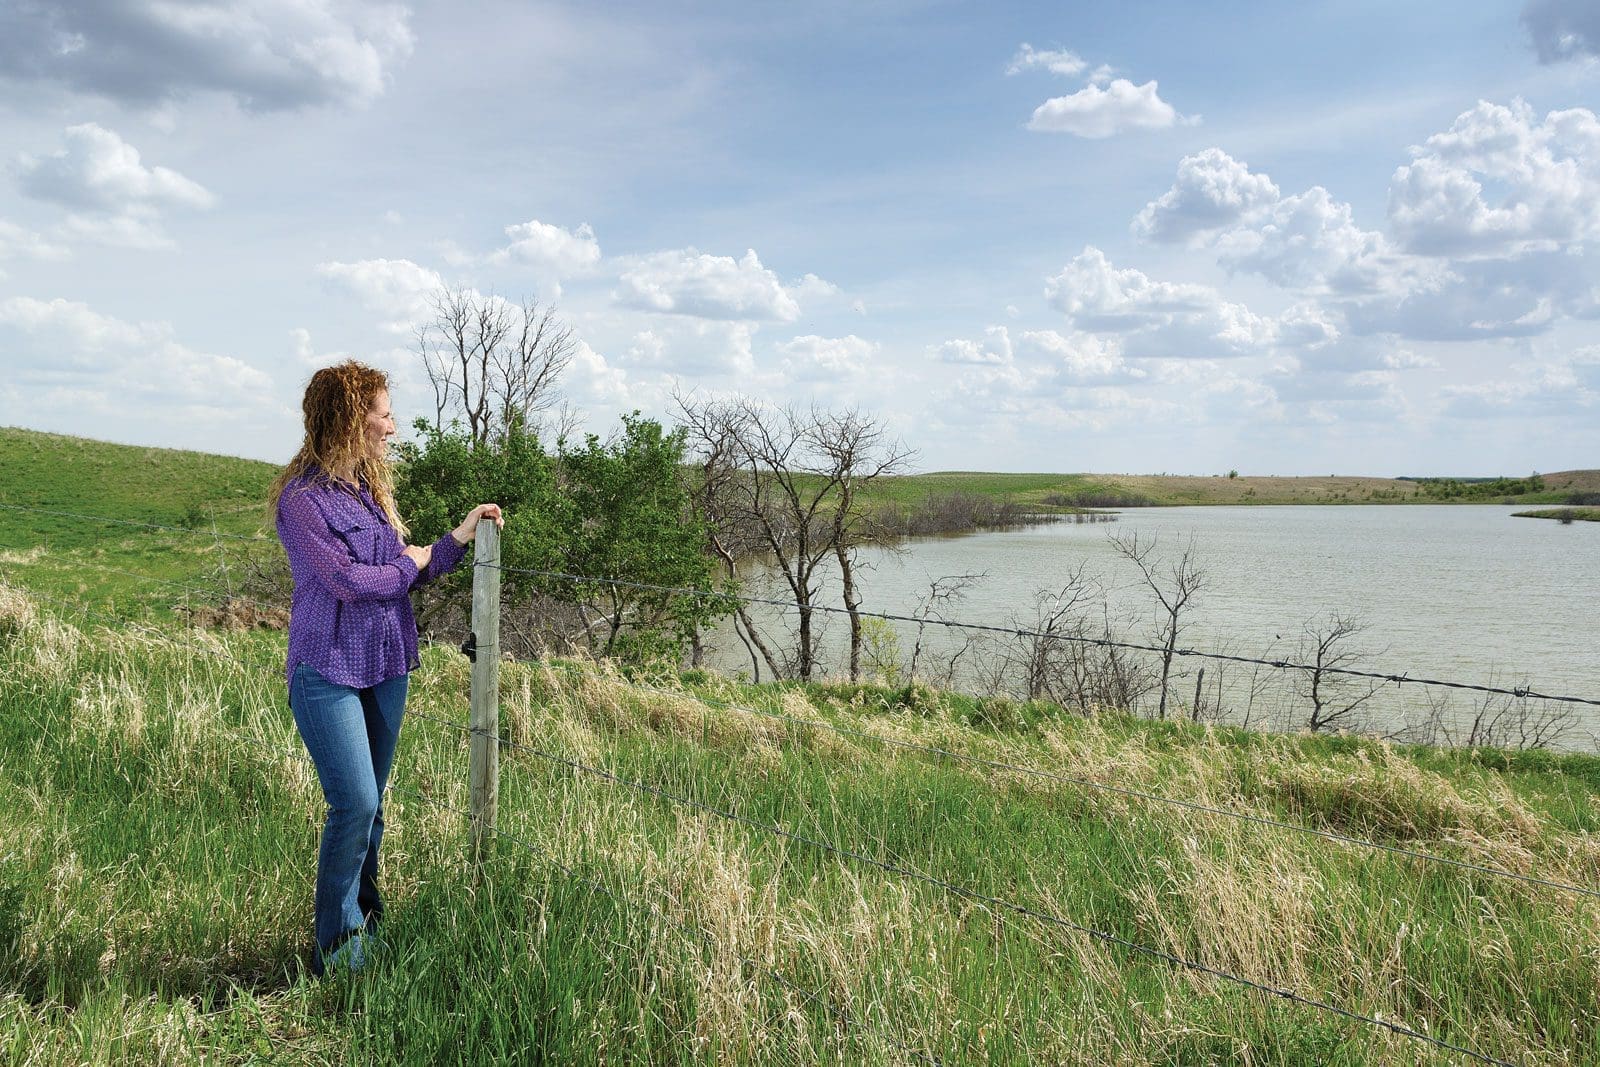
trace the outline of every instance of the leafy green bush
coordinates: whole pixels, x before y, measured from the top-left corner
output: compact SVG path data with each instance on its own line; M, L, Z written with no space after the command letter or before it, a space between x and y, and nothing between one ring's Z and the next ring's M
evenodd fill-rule
M477 443L456 424L442 430L418 420L419 442L400 445L402 468L396 499L417 543L429 543L446 533L477 503L496 501L506 512L501 541L502 603L509 609L528 608L540 597L549 603L542 626L564 629L564 640L585 642L594 653L629 659L676 657L697 628L729 609L724 599L682 594L681 589L708 589L712 577L704 527L692 513L683 479L683 434L665 432L660 424L636 414L624 417L622 431L609 441L590 434L578 447L562 442L553 455L532 431L516 424L488 442ZM465 611L470 600L471 568L462 568L425 593L419 624Z

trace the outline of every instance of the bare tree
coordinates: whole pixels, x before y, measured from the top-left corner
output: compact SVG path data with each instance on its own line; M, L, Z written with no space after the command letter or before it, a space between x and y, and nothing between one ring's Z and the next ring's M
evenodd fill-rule
M913 614L917 621L916 637L907 672L907 681L914 684L924 648L925 633L930 621L936 623L948 621L947 610L964 598L969 588L987 577L986 573L950 575L930 580L928 591L920 600ZM953 684L959 661L973 647L970 634L965 637L962 647L946 660L945 669L936 680L948 687Z
M832 498L824 506L829 515L829 540L840 571L843 600L850 623L849 669L851 681L859 680L862 637L859 592L855 583L855 564L858 548L871 543L888 543L885 533L861 505L858 495L861 488L877 479L902 471L913 453L889 436L882 425L852 408L842 412L829 412L812 408L804 430L811 453L823 461L812 472L833 487Z
M1311 703L1311 713L1307 725L1313 733L1332 728L1355 728L1360 725L1358 711L1378 693L1378 684L1375 680L1355 678L1341 673L1363 658L1364 652L1351 644L1368 628L1356 618L1334 611L1323 617L1305 622L1297 651L1297 660L1302 666L1298 685L1301 695Z
M1428 744L1526 749L1544 749L1558 746L1579 724L1573 707L1534 698L1528 694L1525 686L1516 689L1512 694L1486 693L1472 699L1467 716L1456 714L1450 693L1428 689L1423 693L1426 705L1422 722L1408 725L1401 735L1404 740Z
M1084 655L1089 627L1087 606L1094 592L1091 581L1086 577L1087 564L1082 563L1068 573L1065 583L1057 590L1041 590L1036 594L1033 619L1018 625L1021 659L1022 689L1028 699L1048 697L1065 706L1070 700L1083 714L1089 711L1089 659Z
M1161 646L1158 718L1166 719L1171 667L1179 639L1185 625L1184 611L1205 585L1207 575L1198 562L1193 542L1188 542L1178 557L1163 572L1157 552L1158 542L1154 537L1142 542L1137 531L1109 535L1109 542L1116 552L1135 566L1144 584L1155 598L1159 607L1156 618L1155 638Z
M767 543L760 520L750 509L761 497L755 474L749 467L742 441L744 418L739 404L723 403L693 404L678 396L677 401L692 444L701 459L700 478L693 491L693 507L706 520L709 550L722 566L727 583L737 583L740 565L758 554ZM754 681L760 682L763 662L775 678L785 673L776 650L765 640L744 601L736 601L734 611L734 630L751 655Z
M824 561L832 557L840 567L845 607L850 617L851 677L859 677L862 636L854 569L857 549L883 538L862 504L861 491L871 481L901 471L913 455L876 421L856 411L774 409L745 398L700 401L678 395L677 402L692 443L702 459L703 480L697 498L712 529L711 547L732 579L742 558L768 553L795 604L798 617L794 663L786 665L762 639L747 612L736 613L745 640L757 649L772 672L810 679L816 666L817 635L814 620Z
M416 345L435 396L435 429L442 429L449 419L463 420L474 444L486 444L494 434L514 424L532 425L560 400L554 388L571 360L577 344L570 329L558 318L553 307L529 298L518 304L463 288L442 287L432 295L433 319L416 330Z

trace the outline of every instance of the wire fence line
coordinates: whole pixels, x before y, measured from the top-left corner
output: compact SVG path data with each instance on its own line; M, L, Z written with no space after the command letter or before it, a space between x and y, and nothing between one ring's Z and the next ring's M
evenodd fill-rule
M807 727L824 729L838 734L989 769L1167 805L1262 826L1304 834L1345 845L1368 848L1411 859L1437 863L1476 873L1599 899L1600 890L1480 864L1319 828L1086 778L988 758L937 746L917 743L842 726L822 718L810 719L782 712L750 706L684 690L674 690L627 679L626 684L637 690L670 697L689 697L715 707ZM579 666L540 660L543 665L577 674L583 669Z
M1147 956L1186 970L1242 986L1257 992L1372 1026L1486 1063L1505 1063L1493 1057L1440 1039L1429 1034L1374 1015L1365 1015L1283 988L1235 974L1040 909L992 896L901 864L885 861L854 849L795 831L776 823L766 823L645 782L629 779L605 770L530 746L497 739L498 743L579 773L594 776L679 807L689 808L858 863L938 888L949 894L1040 923L1075 932L1135 954ZM1594 897L1600 893L1577 886L1541 879L1319 830L1191 802L989 760L931 746L916 745L868 733L838 728L841 733L851 733L887 744L915 749L944 758L964 760L988 767L1029 774L1091 788L1103 788L1126 795L1183 806L1187 808L1305 832L1347 844L1365 846ZM701 590L477 563L478 567L511 573L521 573L570 582L621 586L686 596L734 599L798 610L792 602ZM1160 653L1169 651L1161 647L1107 639L1075 638L1022 629L882 613L858 612L860 616L925 625L929 624L1055 640L1077 640L1097 645ZM1397 682L1444 686L1523 697L1600 705L1600 701L1574 697L1554 697L1525 690L1472 685L1346 669L1340 673ZM1299 670L1313 670L1307 665L1187 650L1172 650L1175 655L1190 655ZM225 650L183 644L168 639L163 642L190 652L199 651L223 657L247 667L252 666ZM788 719L812 726L835 727L831 724L749 708L723 702L723 706L750 713ZM120 625L140 625L135 622L50 598L42 597ZM209 531L109 520L130 525L208 536ZM482 731L428 715L416 713L471 736ZM845 613L845 609L816 605L811 610ZM69 513L43 512L73 518L97 518ZM272 538L237 538L275 543ZM668 695L683 696L668 690L655 690ZM502 831L494 830L496 836L507 837ZM152 633L160 633L152 627L144 627Z
M913 615L857 610L856 617L1026 638L1166 655L1270 667L1275 669L1355 677L1399 685L1408 684L1464 690L1529 699L1569 703L1600 707L1600 698L1548 694L1521 687L1510 688L1429 678L1425 677L1301 663L1290 660L1243 656L1191 648L1174 648L1113 639L1053 633L1029 629ZM575 575L563 572L475 563L477 567L582 584L595 584L697 598L771 606L790 611L802 610L793 599L765 598L712 590L664 585L603 577ZM830 605L810 604L803 610L827 614L850 615L850 609Z
M772 823L768 823L691 797L525 744L499 739L500 745L682 807L690 809L940 889L952 895L1088 937L1184 969L1352 1021L1362 1023L1487 1063L1511 1067L1507 1061L1445 1041L1422 1031L1372 1015L1366 1015L1280 987L1232 973L1161 949L1027 905L993 896L901 864L883 860L860 851ZM469 735L479 732L470 727L437 718L433 719Z
M638 781L530 746L496 738L500 745L668 802L697 811L943 890L949 894L1072 932L1197 973L1246 988L1259 993L1368 1025L1485 1063L1511 1066L1505 1061L1378 1016L1366 1015L1280 987L1239 975L1036 908L995 897L900 864L890 862L772 823L766 823L644 782ZM181 643L161 635L160 641L177 651L206 653L245 668L254 666L225 650ZM309 756L223 731L233 737L281 757L293 757L309 762ZM470 735L475 732L470 726L414 710L408 714ZM407 788L393 786L389 789L465 816L471 814ZM42 598L113 623L125 623L130 621L52 598ZM886 1035L878 1035L926 1062L939 1061ZM543 850L537 850L573 877L587 880ZM515 837L493 827L494 836L504 839ZM596 885L599 891L620 900L610 891ZM747 965L760 967L746 957Z
M789 990L803 998L801 1004L819 1003L842 1024L896 1047L918 1061L939 1066L941 1060L861 1021L858 1017L827 995L821 987L809 991L771 966L761 964L735 949L742 962L754 972L763 972ZM175 651L191 655L198 653L248 671L258 666L224 649L177 641L160 631L123 616L112 615L73 602L28 590L28 596L117 628L132 628L149 636L149 640ZM495 836L528 850L556 865L565 875L627 907L630 901L559 860L550 851L498 828L490 828ZM221 725L216 732L233 741L279 759L283 759L316 769L308 750L278 746ZM471 812L391 781L384 792L409 797L427 806L470 818ZM644 906L675 930L714 948L716 943L708 932L674 919L653 902L645 901ZM454 722L412 709L406 715L455 728Z
M1032 629L900 613L855 610L856 617L1037 640L1272 668L1279 670L1357 678L1387 684L1432 687L1600 708L1600 698L1546 693L1527 687L1507 687L1432 678L1418 675L1301 663L1293 660L1239 655L1193 648L1173 648L1111 638L1046 632ZM559 571L474 562L473 567L576 584L591 584L707 600L766 606L796 612L803 609L792 599L758 597L740 593L652 583L602 576L586 576ZM218 537L239 541L278 545L276 537L221 533L212 530L142 522L74 512L0 503L3 510L151 529L192 536ZM803 611L850 616L851 609L823 604L807 604Z
M1340 844L1369 849L1600 900L1600 890L1319 828L1129 787L959 752L937 746L909 742L866 731L853 730L820 718L813 720L694 694L695 699L735 711L823 729L892 747L1033 778L1144 800L1253 824L1308 835ZM527 574L576 582L618 585L673 594L730 598L795 609L794 601L747 597L695 589L580 576L566 573L477 563L482 569ZM862 612L861 616L918 623L925 621L1029 637L1055 637L1023 629L918 619L914 617ZM112 567L83 562L89 568L177 587L191 593L202 587ZM1512 690L1409 678L1414 683L1479 689L1489 692L1538 697L1526 690ZM1162 651L1159 647L1080 637L1088 643L1148 651ZM232 601L278 612L285 607L246 597L229 597ZM631 680L628 684L664 695L681 696L684 692L645 686ZM173 527L155 527L204 537L211 531ZM117 617L80 609L125 625L141 626ZM1224 658L1263 665L1270 661L1230 656ZM842 612L846 609L818 605L814 610ZM1312 670L1307 665L1275 664L1293 669ZM75 513L48 511L44 514L80 517ZM1583 698L1543 697L1547 699L1579 701ZM0 505L11 510L39 510ZM276 545L276 539L258 538ZM558 668L565 665L543 661ZM76 606L57 600L58 605Z

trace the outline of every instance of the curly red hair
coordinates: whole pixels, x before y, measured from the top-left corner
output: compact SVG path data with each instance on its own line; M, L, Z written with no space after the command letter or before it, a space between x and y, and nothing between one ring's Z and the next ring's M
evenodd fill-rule
M274 482L269 493L269 507L274 512L287 484L299 476L328 485L337 480L334 471L352 471L359 482L363 481L402 538L408 532L395 507L392 474L388 462L371 456L366 445L366 419L379 393L389 391L389 377L385 372L352 359L317 371L308 382L302 401L305 437L297 453Z

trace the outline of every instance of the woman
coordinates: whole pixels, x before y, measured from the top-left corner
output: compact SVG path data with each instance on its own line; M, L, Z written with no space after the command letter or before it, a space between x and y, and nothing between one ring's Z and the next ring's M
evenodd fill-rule
M360 970L384 907L377 886L379 848L383 832L382 797L401 726L409 671L418 666L417 631L408 594L413 586L447 572L460 562L481 518L504 524L498 504L479 504L455 529L430 546L405 545L406 528L395 508L386 444L395 431L385 373L352 360L315 372L302 399L306 436L297 454L273 484L270 499L294 579L286 672L295 723L316 767L328 809L320 844L314 901L315 975L336 967Z

